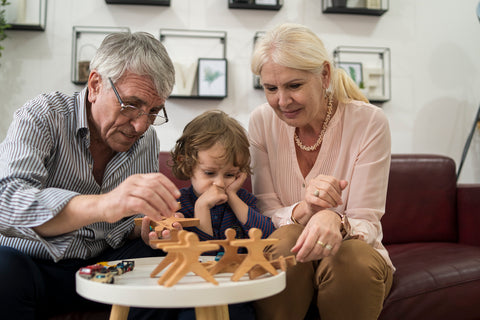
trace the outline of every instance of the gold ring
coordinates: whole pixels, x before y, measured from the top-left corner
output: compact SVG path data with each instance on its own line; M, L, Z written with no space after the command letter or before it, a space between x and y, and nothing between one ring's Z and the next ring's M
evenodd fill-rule
M318 244L322 246L322 247L326 247L326 244L319 240L318 239L317 244Z
M313 194L315 197L319 197L319 190L315 190Z
M332 250L333 247L329 244L327 244L323 247L325 247L325 249L330 250Z

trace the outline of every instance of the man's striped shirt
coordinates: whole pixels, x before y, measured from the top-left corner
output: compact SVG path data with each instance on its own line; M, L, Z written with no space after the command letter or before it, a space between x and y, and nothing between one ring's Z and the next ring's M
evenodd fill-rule
M89 151L90 141L86 109L86 100L87 88L71 97L58 92L43 94L28 102L16 112L5 139L0 145L0 245L13 247L35 258L52 259L56 261L71 258L80 258L85 259L94 257L109 247L116 248L120 247L134 227L133 218L125 218L115 223L95 223L70 233L48 238L41 237L32 229L57 215L73 197L82 194L100 194L110 192L131 174L158 172L158 161L159 143L154 129L150 127L140 139L127 152L117 153L105 169L102 185L98 185L93 176L93 159Z

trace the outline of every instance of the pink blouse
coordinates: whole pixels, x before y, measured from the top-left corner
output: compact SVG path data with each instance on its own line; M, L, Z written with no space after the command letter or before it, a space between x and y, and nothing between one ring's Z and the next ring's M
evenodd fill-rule
M320 174L333 176L350 182L342 194L343 205L335 209L347 215L352 228L352 232L371 245L383 256L388 264L394 269L387 251L381 242L383 235L380 220L385 211L386 195L390 165L391 147L390 132L387 118L379 107L359 101L352 101L347 104L339 103L327 129L316 162L308 175L304 179L297 161L294 139L294 128L279 119L271 107L266 103L256 108L250 116L248 133L250 137L253 174L252 178L253 192L258 200L258 206L264 215L271 217L276 227L290 223L291 213L296 204L303 199L307 182Z

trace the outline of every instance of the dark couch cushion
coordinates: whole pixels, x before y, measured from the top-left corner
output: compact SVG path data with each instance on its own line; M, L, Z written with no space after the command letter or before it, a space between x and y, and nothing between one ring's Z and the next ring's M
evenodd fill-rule
M395 273L392 289L384 304L383 310L379 319L420 319L424 320L431 319L480 319L480 313L478 291L480 284L480 247L471 246L452 243L440 243L416 243L386 246L391 258L397 269Z
M388 188L385 214L381 221L384 233L384 244L406 243L432 241L457 242L456 195L456 182L455 163L451 158L435 155L409 155L396 154L392 157Z

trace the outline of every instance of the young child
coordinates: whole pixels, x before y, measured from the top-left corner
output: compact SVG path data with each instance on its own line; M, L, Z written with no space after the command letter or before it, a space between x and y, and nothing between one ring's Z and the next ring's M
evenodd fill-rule
M262 230L262 237L266 238L273 232L275 228L270 218L261 214L256 207L256 197L241 187L251 171L250 166L249 142L245 129L234 119L221 110L211 110L199 115L186 125L182 135L177 141L172 153L172 171L177 178L185 180L191 179L191 187L180 189L181 195L179 200L181 204L180 212L187 218L199 218L200 222L199 226L184 229L197 233L200 240L225 239L225 229L232 228L236 230L236 238L248 238L248 230L254 227Z

